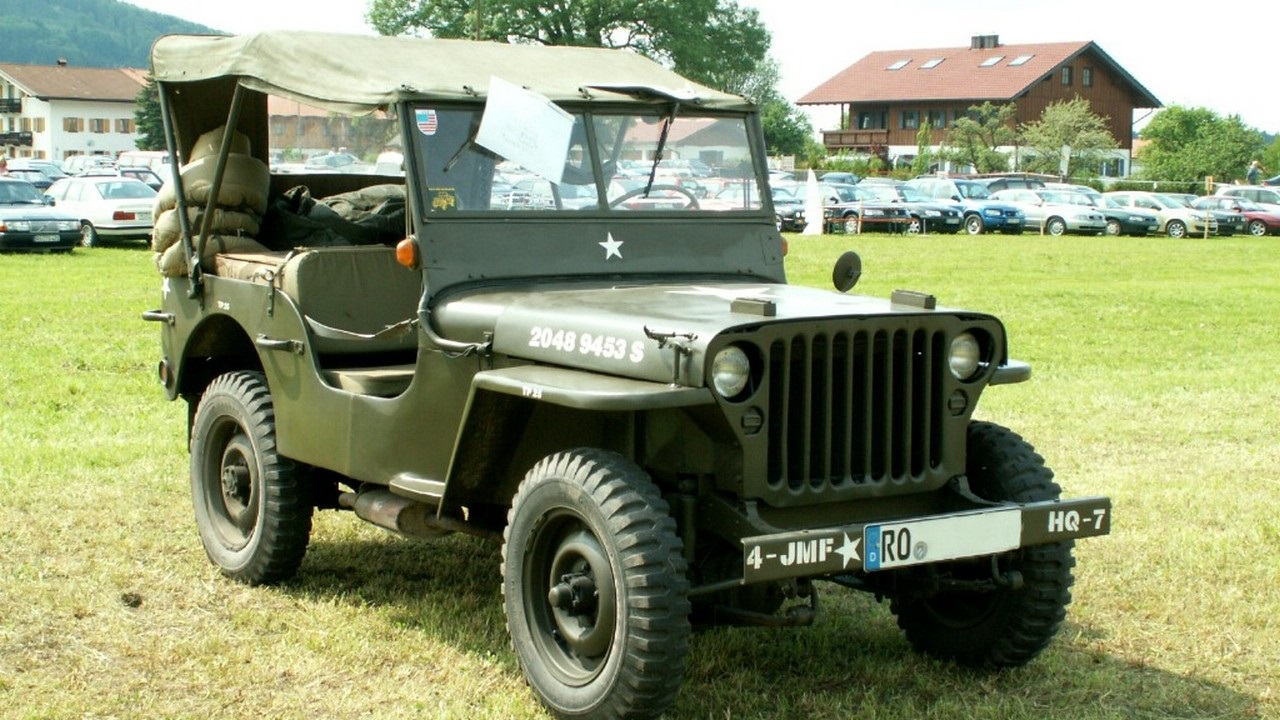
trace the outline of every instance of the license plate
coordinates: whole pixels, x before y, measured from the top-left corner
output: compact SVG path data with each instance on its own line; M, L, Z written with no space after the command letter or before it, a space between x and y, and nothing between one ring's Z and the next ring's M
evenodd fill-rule
M1016 224L1021 224L1022 220L1015 218L1010 218L1008 221L1009 224L1018 225Z
M865 555L864 566L867 572L1004 552L1019 547L1022 529L1020 509L1010 508L910 521L867 525L863 532Z
M57 243L60 239L59 235L53 234L54 235L46 234L38 234L33 237L35 243Z
M152 222L152 212L138 212L135 213L137 221L144 222Z

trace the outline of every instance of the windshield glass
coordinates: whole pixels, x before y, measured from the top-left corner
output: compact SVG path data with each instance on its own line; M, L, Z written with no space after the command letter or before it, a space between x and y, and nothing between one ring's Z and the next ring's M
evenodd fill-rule
M0 185L0 204L42 204L41 196L38 190L28 182L5 182Z
M428 213L540 211L544 212L627 211L717 212L760 208L760 192L756 177L744 118L650 113L574 114L566 152L553 166L563 168L560 177L547 177L481 146L475 141L482 115L482 108L435 108L413 107L416 130L414 137L422 161L419 173L427 195Z
M962 198L971 199L990 199L991 195L988 189L984 186L978 183L968 182L957 182L956 186Z

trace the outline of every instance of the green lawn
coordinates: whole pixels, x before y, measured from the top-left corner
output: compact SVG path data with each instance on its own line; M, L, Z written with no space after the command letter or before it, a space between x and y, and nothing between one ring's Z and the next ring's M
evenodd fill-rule
M822 612L814 626L797 630L717 629L693 637L687 677L671 717L716 720L763 718L1280 718L1280 321L1280 239L1199 240L1013 237L792 236L788 269L793 282L827 287L831 263L846 248L862 253L865 279L854 291L886 297L895 287L934 293L941 305L989 311L1005 320L1014 357L1033 363L1033 381L987 392L979 415L1014 428L1038 447L1069 495L1108 494L1115 501L1113 535L1078 543L1075 597L1061 635L1044 655L1026 668L988 675L914 656L885 607L864 595L823 585ZM145 249L105 248L58 256L0 255L0 717L11 718L545 718L522 681L503 629L497 547L469 537L405 541L339 513L319 513L311 547L297 580L276 588L246 588L223 579L203 556L188 500L184 406L166 401L155 378L158 332L138 316L158 304L160 280Z

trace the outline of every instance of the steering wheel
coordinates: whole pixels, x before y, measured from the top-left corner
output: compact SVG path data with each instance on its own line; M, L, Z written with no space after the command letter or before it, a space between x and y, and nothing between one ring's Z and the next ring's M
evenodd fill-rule
M638 196L643 195L648 191L663 190L673 190L683 195L688 198L689 202L683 209L699 209L699 203L697 197L689 190L680 186L672 184L656 184L648 188L644 187L640 187L627 192L614 199L609 202L609 207L612 208L616 207L625 201Z

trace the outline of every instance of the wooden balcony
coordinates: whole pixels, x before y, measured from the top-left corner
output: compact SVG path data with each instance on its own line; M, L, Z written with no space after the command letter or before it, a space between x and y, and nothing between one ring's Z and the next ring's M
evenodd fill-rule
M22 109L22 102L21 98L0 98L0 113L19 113Z
M823 143L827 150L833 152L854 150L867 152L871 152L887 144L889 131L885 129L848 129L844 130L822 130Z

